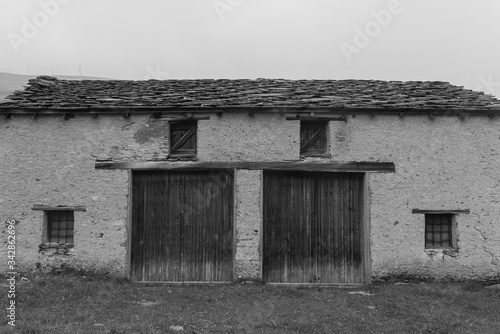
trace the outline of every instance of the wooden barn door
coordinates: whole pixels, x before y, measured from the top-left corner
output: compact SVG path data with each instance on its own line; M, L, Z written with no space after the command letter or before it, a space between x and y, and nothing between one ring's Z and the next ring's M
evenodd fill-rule
M293 172L275 171L264 171L263 232L263 277L266 282L295 283L365 283L364 256L364 231L362 219L363 174L358 173Z
M233 261L233 174L226 171L209 172L205 171L176 172L142 171L133 173L131 248L131 279L138 281L169 281L174 282L197 281L232 281Z

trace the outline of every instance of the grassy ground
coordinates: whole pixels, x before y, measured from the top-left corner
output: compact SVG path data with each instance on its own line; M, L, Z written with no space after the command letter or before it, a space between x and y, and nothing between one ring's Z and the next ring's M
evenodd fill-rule
M17 321L16 332L25 333L246 333L493 333L500 334L500 289L485 289L483 283L432 283L428 282L384 283L356 288L287 288L255 285L191 286L144 285L116 279L88 275L66 274L64 275L44 275L29 277L29 281L18 284L16 293ZM1 331L9 332L8 327L4 319ZM2 293L4 299L2 304L6 306L6 293Z

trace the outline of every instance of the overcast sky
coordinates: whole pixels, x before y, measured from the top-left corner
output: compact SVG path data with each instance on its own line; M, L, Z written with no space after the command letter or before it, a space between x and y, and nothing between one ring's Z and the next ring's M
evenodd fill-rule
M0 72L28 74L40 74L78 75L80 64L82 75L121 79L244 78L334 79L426 80L438 80L485 91L500 97L500 0L229 0L0 0Z

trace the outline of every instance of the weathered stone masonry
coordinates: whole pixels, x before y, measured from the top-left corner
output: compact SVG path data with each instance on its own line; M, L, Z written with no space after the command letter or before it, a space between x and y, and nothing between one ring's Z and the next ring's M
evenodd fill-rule
M331 161L393 161L397 167L394 174L371 174L369 179L370 199L370 248L373 276L406 273L437 276L469 277L498 275L500 256L500 160L499 152L500 128L498 118L472 118L465 120L447 117L432 120L425 116L401 117L360 115L345 122L330 122ZM26 269L55 267L65 263L72 266L114 272L127 276L127 259L129 172L122 170L95 170L95 160L151 160L168 154L168 121L135 115L128 119L115 116L101 116L95 119L83 115L67 121L53 115L33 119L24 115L1 121L2 175L1 217L20 220L17 226L18 263ZM299 121L287 121L280 115L235 115L211 116L210 120L199 122L199 159L209 161L239 160L256 161L275 161L298 160ZM235 275L243 277L260 277L261 171L237 170L236 175L235 225L236 229ZM86 212L75 212L75 246L62 255L39 249L42 240L43 212L30 210L36 204L43 205L85 206ZM444 252L431 252L424 249L423 215L412 214L412 208L429 209L471 209L470 214L457 214L458 251L449 255Z
M18 219L18 260L23 268L51 267L66 263L72 266L116 272L126 275L127 258L129 171L104 171L95 169L95 161L111 159L115 161L148 160L164 157L168 154L168 122L148 115L126 119L114 116L101 116L95 119L88 116L82 116L69 120L54 116L45 116L34 119L23 116L15 116L10 120L2 120L2 148L3 152L1 182L7 190L2 197L2 217ZM259 115L253 118L254 123L246 123L241 120L249 116L225 115L221 117L213 116L209 121L199 121L199 159L209 161L252 160L263 161L283 158L298 159L298 139L293 134L299 133L297 125L290 122L280 121L280 117ZM236 220L238 245L236 252L236 264L242 263L236 271L242 275L258 276L258 250L260 231L260 211L259 178L255 179L256 171L240 170L236 175L237 209ZM55 251L39 250L42 239L44 212L30 210L35 205L62 206L84 206L87 212L75 212L75 246L63 256L52 256ZM255 133L260 134L254 144L249 138ZM258 240L249 241L252 236Z
M425 115L402 118L393 116L377 116L371 119L367 116L350 120L346 124L332 123L331 141L332 145L332 159L393 161L396 166L396 174L371 174L369 183L370 191L370 212L372 276L406 273L435 276L471 277L478 276L498 276L500 269L500 125L498 118L470 118L463 120L453 117L430 119ZM470 209L470 214L458 214L456 218L458 253L424 251L424 217L420 214L411 214L414 208L433 210Z
M500 276L500 103L492 97L440 82L386 82L366 80L301 80L199 80L74 82L43 77L31 81L27 90L11 95L12 100L0 104L0 218L4 221L16 219L16 259L20 270L50 270L64 265L120 275L127 277L129 273L131 171L126 169L96 169L96 161L124 162L165 161L169 153L169 117L206 116L198 122L197 162L277 162L290 163L300 161L363 162L392 162L396 168L394 173L367 172L366 216L369 228L369 272L372 277L405 274L438 277L470 278ZM237 169L234 174L234 278L262 278L263 170ZM74 212L74 248L43 243L45 212L31 209L38 205L78 207L86 210ZM300 156L300 120L289 120L291 115L337 117L328 124L329 157L305 158ZM453 223L454 249L425 250L425 215L416 210L456 210ZM3 236L2 256L6 259L6 229L2 229ZM7 261L0 261L0 270L7 271Z

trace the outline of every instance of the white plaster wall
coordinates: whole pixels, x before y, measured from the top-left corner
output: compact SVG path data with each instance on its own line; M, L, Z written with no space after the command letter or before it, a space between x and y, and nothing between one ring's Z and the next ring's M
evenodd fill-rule
M20 270L28 269L57 267L64 263L77 268L91 268L108 272L124 273L126 254L128 189L128 171L118 170L109 171L95 170L94 166L96 157L113 156L115 150L113 146L118 145L124 133L121 127L131 122L120 118L103 117L96 119L84 117L67 121L55 116L43 116L33 119L28 116L13 116L12 120L0 120L1 159L0 164L0 218L3 222L10 218L20 221L16 226L16 260ZM86 212L75 212L74 247L68 256L40 254L38 246L42 243L44 212L30 210L34 205L63 206L86 206ZM2 228L3 238L1 253L5 255L6 233ZM0 268L5 269L6 261L1 261Z
M500 120L482 117L460 120L455 117L438 117L432 120L425 116L377 116L373 118L359 115L344 122L330 122L331 161L387 161L396 163L396 173L373 173L369 175L372 276L408 273L437 276L470 277L499 275L500 245ZM0 220L17 219L17 261L22 268L34 268L36 263L50 268L65 262L73 266L111 271L126 275L129 172L121 170L94 170L95 159L112 159L116 161L163 159L168 155L168 122L134 114L129 120L118 116L78 116L66 121L57 116L41 116L35 119L15 115L12 120L0 118ZM282 114L223 114L220 118L213 113L210 120L198 121L198 157L200 161L291 161L299 159L300 121L286 121ZM235 264L236 274L245 277L260 277L260 239L261 213L260 203L261 171L240 170L235 173L235 233L236 241ZM38 253L38 245L42 242L43 212L30 210L35 204L85 206L87 212L75 212L75 246L70 256L51 256ZM424 248L424 216L410 213L414 209L470 209L472 213L457 215L458 252L451 257L441 252L431 256ZM1 253L6 260L6 231L2 228L3 238ZM0 270L6 270L6 261L1 261Z
M205 161L275 161L300 160L300 121L285 121L285 116L278 114L257 114L250 116L244 113L240 114L225 113L220 117L212 115L209 121L198 121L198 159Z
M372 276L401 274L427 275L437 277L483 277L500 275L500 120L481 117L460 120L455 117L438 117L432 120L425 116L410 116L403 118L395 116L374 116L358 116L346 122L331 122L330 131L333 160L346 161L387 161L396 163L396 174L370 173L369 184L371 205L370 210ZM411 214L414 208L434 210L447 210L470 209L471 213L457 215L458 252L448 255L444 252L429 252L424 249L424 214Z
M262 215L261 198L262 176L262 171L258 170L237 170L235 174L235 193L236 197L235 232L235 243L236 247L235 258L235 268L236 278L261 278L261 237Z
M169 151L168 122L164 119L155 119L147 115L132 115L128 120L118 115L100 115L96 118L78 115L66 121L59 116L42 115L34 119L29 116L15 116L11 119L0 118L0 219L4 222L10 219L16 219L17 262L20 270L32 269L37 266L48 269L65 264L77 268L94 269L126 275L127 260L129 172L122 170L98 170L94 168L96 159L119 161L165 159ZM212 113L211 120L198 121L198 160L203 161L229 161L236 160L259 161L282 161L288 159L298 159L299 123L287 121L280 115L223 114L221 118ZM260 190L256 171L237 172L237 235L236 268L241 277L257 276L257 250L251 250L255 243L248 241L252 236L260 239L260 227L254 226L260 219L256 212L255 196ZM44 212L30 210L34 205L61 206L86 206L86 212L75 212L75 245L68 256L41 254L38 246L42 243ZM6 229L2 229L2 245L0 253L6 260L7 240ZM6 270L7 261L0 261L0 270Z

